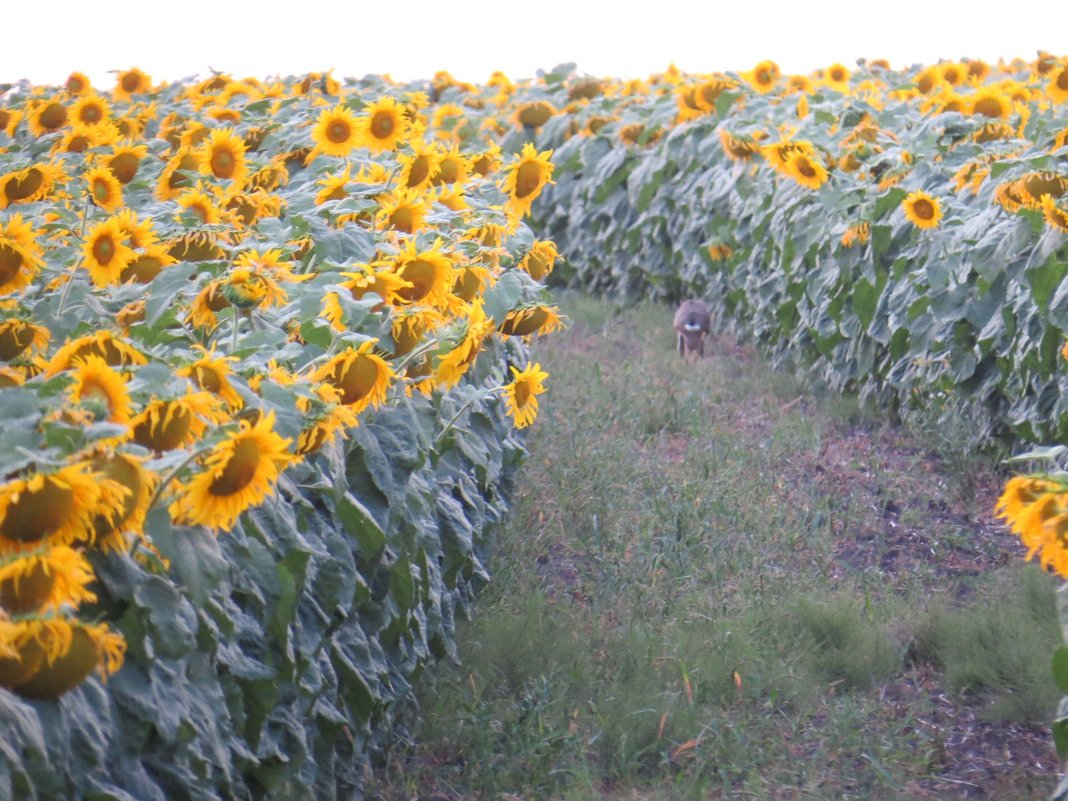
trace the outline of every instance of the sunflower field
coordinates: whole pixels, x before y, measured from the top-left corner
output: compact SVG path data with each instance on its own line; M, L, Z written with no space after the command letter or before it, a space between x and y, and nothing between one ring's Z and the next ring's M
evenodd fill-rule
M604 294L705 298L723 325L754 339L779 363L836 390L856 391L898 415L960 413L973 420L976 446L998 439L1039 443L1068 438L1068 394L1061 353L1068 331L1068 61L1045 53L1028 62L949 61L897 71L881 60L786 76L769 60L747 71L694 75L673 69L639 80L593 78L566 64L522 82L496 72L481 86L443 74L403 85L384 77L338 80L326 72L266 81L217 73L202 81L159 85L137 68L118 73L114 87L97 87L76 71L63 86L0 85L0 672L2 710L0 799L353 798L366 768L410 712L412 686L432 661L453 655L452 629L487 579L483 558L506 508L548 374L528 359L527 341L563 324L543 285L553 281ZM1068 477L1054 471L1010 483L1000 509L1043 563L1068 576ZM1068 693L1068 655L1057 677ZM1068 747L1068 724L1054 729Z
M505 510L547 373L527 360L526 341L561 324L541 284L557 257L552 243L536 240L522 219L552 175L547 152L504 153L490 140L477 149L430 113L428 94L376 80L342 86L327 74L266 83L215 75L203 82L159 86L133 68L105 92L74 72L64 87L6 86L0 107L0 684L0 799L351 798L368 761L409 708L411 687L428 661L452 655L454 622L486 579L483 554Z

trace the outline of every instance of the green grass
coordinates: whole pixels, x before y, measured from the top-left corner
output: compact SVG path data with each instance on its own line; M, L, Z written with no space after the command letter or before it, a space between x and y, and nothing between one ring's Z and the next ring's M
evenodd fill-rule
M739 798L876 799L957 797L965 775L941 696L972 712L985 737L1011 725L1037 725L1052 718L1057 698L1047 666L1059 639L1051 579L1006 554L1012 540L972 523L989 517L994 476L988 459L888 428L877 411L849 398L813 398L795 378L770 370L747 349L720 338L702 362L685 362L674 355L669 310L648 304L624 310L587 297L567 297L571 329L537 344L537 359L551 373L511 521L499 541L491 569L494 578L459 637L460 665L439 665L421 697L420 719L409 746L397 750L370 790L390 800L441 793L450 798L677 799ZM970 797L1041 798L1055 778L1009 763L993 748L991 779ZM947 473L964 464L975 474L960 482Z

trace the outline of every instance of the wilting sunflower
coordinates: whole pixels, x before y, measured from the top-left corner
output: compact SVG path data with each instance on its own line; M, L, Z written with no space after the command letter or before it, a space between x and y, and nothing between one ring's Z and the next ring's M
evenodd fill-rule
M184 190L175 200L182 211L192 214L201 224L208 225L217 224L222 222L221 210L216 204L213 196L204 191L199 183L197 187ZM181 213L175 215L176 220L181 220Z
M184 190L194 186L193 174L198 170L199 162L197 154L192 149L181 147L167 163L157 179L156 190L156 198L162 201L173 200Z
M364 107L364 114L358 119L360 144L375 153L394 150L408 138L410 124L404 113L404 107L391 97L384 96Z
M546 185L550 183L554 167L550 160L552 154L551 150L538 153L533 144L527 143L523 148L519 158L507 168L503 189L508 196L507 205L519 216L529 215L532 202L536 199Z
M120 282L150 283L165 267L176 264L176 259L169 254L164 247L156 245L150 245L141 252L137 252L120 274Z
M1068 192L1068 180L1056 174L1047 172L1037 172L1024 175L1014 183L1015 194L1027 208L1038 210L1041 206L1041 198L1047 193L1057 200Z
M53 354L45 369L46 376L50 377L71 367L75 359L93 355L100 356L110 367L147 364L147 357L135 348L105 329L68 341Z
M484 294L485 288L495 282L493 274L487 267L475 264L467 264L458 268L452 290L452 295L467 303Z
M493 331L493 320L485 316L482 301L479 297L468 306L466 318L462 319L455 334L455 344L447 351L439 355L434 377L445 388L455 385L474 362L486 339Z
M524 270L537 281L543 281L547 275L551 273L556 260L559 256L555 243L550 240L535 240L526 255L520 260L518 267Z
M308 161L314 156L314 152L320 152L330 156L346 158L360 143L359 126L353 112L342 103L332 108L323 110L312 130L311 137L316 146Z
M55 611L65 604L73 606L96 600L96 596L87 586L95 580L92 567L82 554L66 545L40 547L24 552L0 556L0 608L12 616Z
M719 128L719 136L722 149L729 158L736 161L747 161L752 159L761 152L761 145L756 138L749 136L735 136L723 128Z
M6 320L0 324L0 360L9 362L15 359L31 357L44 351L50 338L50 331L46 328L25 320L15 318Z
M297 399L297 407L304 417L304 425L298 437L295 452L301 456L314 452L323 446L345 436L345 429L358 426L358 419L353 409L341 403L338 390L330 384L320 384L315 390L318 400L301 397Z
M23 114L20 110L8 108L0 108L0 133L5 133L7 136L12 137L18 124L22 120Z
M902 201L901 207L907 219L921 229L930 229L938 226L943 214L940 201L924 191L919 190L911 193Z
M122 273L134 256L133 250L126 245L127 235L114 216L95 225L90 229L82 249L84 263L95 285L101 287L118 283Z
M501 147L495 142L491 141L488 145L486 150L473 156L472 159L472 170L482 177L486 177L500 168L501 164Z
M997 516L1006 521L1028 549L1028 560L1038 553L1040 562L1044 568L1051 568L1063 577L1068 577L1068 513L1068 495L1061 484L1041 478L1018 476L1008 480L1005 489L996 506Z
M144 467L145 458L122 453L99 454L92 459L93 468L107 479L126 489L121 506L112 513L98 515L94 521L95 535L94 546L106 551L127 549L128 541L124 535L142 536L150 502L160 480L157 474Z
M841 238L841 244L845 247L850 248L857 244L863 245L869 241L870 237L870 222L861 222L849 226L843 234Z
M115 99L121 101L132 101L132 95L152 92L152 85L150 77L138 68L134 67L128 70L121 72L117 75L116 84L112 92Z
M352 298L358 300L371 292L382 298L383 303L375 307L375 311L381 311L387 305L398 305L403 302L399 293L410 285L385 263L364 264L361 271L345 272L340 274L349 279L339 285L348 290ZM345 331L344 310L336 293L325 293L323 300L323 316L328 319L335 330Z
M215 446L204 458L201 469L179 487L176 500L170 505L170 512L175 521L184 524L205 526L226 531L233 528L240 514L274 493L274 487L283 469L298 458L287 452L291 439L280 437L274 430L275 417L273 410L253 425L244 420L240 421L240 429Z
M516 429L522 429L533 423L537 415L539 406L537 396L545 392L544 382L549 374L541 370L540 364L528 362L526 368L521 371L510 365L514 378L512 382L504 387L506 411L512 416Z
M820 160L807 153L796 151L787 156L784 172L800 184L810 189L819 189L828 179L829 173Z
M200 144L197 152L200 163L200 171L205 174L212 174L216 179L232 181L236 185L240 185L248 175L248 167L246 157L246 147L242 138L236 134L232 128L212 129L210 136Z
M68 397L71 402L89 408L95 421L105 421L124 425L130 421L130 415L133 408L127 383L121 374L114 370L99 356L91 355L74 359L72 365L73 384L68 389Z
M39 234L28 221L24 221L21 214L14 214L6 222L0 225L0 295L6 295L20 290L29 285L43 265L43 250L36 240Z
M227 258L227 253L222 244L225 240L219 232L206 229L201 229L187 232L167 240L165 244L168 254L177 260L182 261L196 262L221 260Z
M85 173L85 179L89 193L95 205L109 212L114 211L123 206L122 187L120 183L107 167L101 166L92 168Z
M106 125L109 121L111 113L110 106L105 99L95 94L88 94L79 98L71 107L69 111L68 122L77 130L91 130Z
M527 336L548 334L563 327L563 320L557 307L540 304L534 304L524 308L516 309L509 312L499 327L499 333L508 336Z
M216 354L214 344L210 350L198 345L193 345L201 354L200 358L188 365L175 371L175 375L188 378L200 389L214 394L233 410L240 409L245 403L234 388L230 380L233 373L229 364L237 360L233 357Z
M36 164L24 169L0 175L0 209L6 208L10 205L36 202L50 197L57 182L66 180L67 176L60 164Z
M153 451L162 452L191 445L202 438L209 425L217 425L225 421L227 417L218 398L209 392L190 389L184 395L170 399L157 398L149 402L143 410L131 419L132 438L134 442Z
M516 109L513 116L513 121L520 126L532 128L540 128L553 116L557 113L557 109L548 101L538 100L520 104Z
M18 644L18 660L10 660L20 667L25 667L27 662L31 663L18 681L12 682L10 666L5 664L0 669L4 684L10 684L14 692L22 696L38 699L54 699L75 688L95 670L104 679L121 668L126 648L125 640L104 625L91 625L79 620L52 616L20 619L15 625L17 632L15 640Z
M733 252L730 246L722 242L717 242L708 245L707 250L709 257L712 261L724 261L728 259L732 256Z
M406 285L395 292L401 302L433 305L443 311L448 304L450 292L456 277L454 258L442 251L443 243L439 238L429 250L419 250L415 239L409 239L404 248L392 261L391 266L393 271Z
M377 223L385 228L391 228L407 234L413 234L422 230L426 225L425 219L429 211L425 197L420 193L412 190L401 189L380 197L380 205L376 217Z
M309 380L329 384L337 390L339 402L351 408L356 415L370 406L378 407L385 401L388 388L395 377L393 370L383 358L371 352L377 341L373 339L365 342L358 348L349 348L333 357L314 371Z
M1052 195L1046 194L1041 197L1041 206L1044 218L1046 222L1050 227L1062 232L1068 233L1068 212L1058 206Z
M31 549L47 537L50 544L65 545L80 541L91 541L94 535L93 524L96 515L114 513L121 505L125 490L114 482L107 480L88 463L83 461L71 464L46 472L35 471L23 477L10 480L0 486L0 553Z

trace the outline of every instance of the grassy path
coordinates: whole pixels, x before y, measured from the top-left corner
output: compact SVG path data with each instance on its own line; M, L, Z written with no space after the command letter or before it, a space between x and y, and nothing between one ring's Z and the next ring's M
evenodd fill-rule
M476 618L460 636L462 665L443 669L424 695L413 747L398 752L371 791L385 798L737 799L1044 798L1054 785L1057 767L1046 726L1058 699L1047 668L1058 638L1051 579L1020 561L1020 547L989 517L998 484L988 465L958 448L947 431L907 434L865 414L848 399L817 399L725 337L714 340L704 361L689 365L674 355L669 310L651 305L620 311L605 302L573 297L564 303L573 325L538 346L537 357L551 375L512 520L501 538Z

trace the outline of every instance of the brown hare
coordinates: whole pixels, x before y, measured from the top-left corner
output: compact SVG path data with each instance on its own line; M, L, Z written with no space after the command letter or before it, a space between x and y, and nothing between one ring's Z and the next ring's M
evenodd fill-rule
M704 339L710 328L710 314L708 308L702 301L690 299L683 302L676 311L674 318L674 327L677 333L677 346L680 356L695 353L702 358L704 354Z

